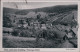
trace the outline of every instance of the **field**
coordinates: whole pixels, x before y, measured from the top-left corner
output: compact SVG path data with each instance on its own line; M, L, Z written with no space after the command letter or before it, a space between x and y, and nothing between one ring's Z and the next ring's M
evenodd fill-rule
M36 42L36 38L27 37L23 37L9 36L3 36L3 47L6 48L65 48L63 47L68 48L73 48L74 47L74 43L70 43L68 40L61 42L58 40L46 40L42 38L40 38L38 42ZM72 41L72 40L71 39L71 41ZM75 39L75 41L76 41L76 40Z
M46 40L42 38L40 38L38 42L36 42L36 38L22 37L8 36L4 36L3 39L3 47L6 48L35 48L33 47L42 48L56 48L59 43L60 45L59 41L51 40ZM55 45L56 45L56 46L55 47Z
M5 47L12 48L10 47L16 48L21 47L19 48L23 47L21 48L26 47L34 47L33 43L34 45L34 39L36 38L30 38L30 40L29 42L29 38L24 38L20 37L22 38L18 37L5 36L4 38L3 36L3 43L4 41L3 47L7 48Z

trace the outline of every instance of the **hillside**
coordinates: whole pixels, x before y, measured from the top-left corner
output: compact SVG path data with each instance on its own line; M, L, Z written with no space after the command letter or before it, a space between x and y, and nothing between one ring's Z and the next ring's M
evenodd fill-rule
M14 14L16 12L20 10L18 9L9 8L3 7L3 14L8 13Z
M56 6L46 7L34 9L27 9L18 11L14 14L18 14L25 15L29 12L31 11L38 12L42 12L51 13L55 13L53 12L57 13L61 13L70 11L75 10L77 10L77 5L65 5L67 6L63 5L60 5Z
M33 11L34 12L40 12L53 13L61 13L70 11L75 10L79 9L78 8L78 6L76 5L59 5L57 6L53 6L40 8L32 9L22 9L24 10L10 8L3 7L3 11L4 15L6 13L14 13L20 15L24 15L28 14L28 13Z

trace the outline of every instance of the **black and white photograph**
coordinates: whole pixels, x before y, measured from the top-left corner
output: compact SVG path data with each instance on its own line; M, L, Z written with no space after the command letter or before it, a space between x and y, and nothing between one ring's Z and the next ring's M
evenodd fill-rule
M5 48L78 48L78 4L75 2L3 2L3 15L2 19L3 17L2 21L3 25L2 23L2 47Z

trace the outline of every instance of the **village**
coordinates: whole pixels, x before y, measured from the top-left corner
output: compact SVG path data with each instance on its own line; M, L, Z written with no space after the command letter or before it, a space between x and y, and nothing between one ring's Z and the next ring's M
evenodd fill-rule
M68 48L77 48L77 40L78 36L77 32L78 34L78 29L77 10L71 10L73 11L68 11L60 13L55 12L51 13L43 12L39 12L31 11L29 12L25 15L18 14L12 13L5 13L3 16L3 44L4 42L3 47L8 48L12 48L10 47L14 48L18 47L19 49L20 47L23 48L21 47L26 48L65 48L63 47ZM5 44L7 43L8 45Z
M48 15L48 14L44 13L45 15L42 15L40 13L43 13L43 12L38 12L38 14L36 16L34 12L29 12L35 15L30 16L27 18L27 15L25 15L25 16L23 15L22 17L21 15L15 15L13 14L9 17L14 19L11 19L12 20L12 25L14 26L14 28L24 28L24 29L33 29L34 28L36 31L37 29L43 29L46 30L46 29L52 29L52 28L56 28L57 30L64 31L68 29L69 32L70 28L76 29L76 28L79 28L76 25L74 25L71 27L71 25L69 23L71 23L72 20L75 20L73 22L76 23L77 18L76 20L74 14L76 12L74 11L74 13L72 13L72 16L71 13L68 15L68 14L65 14L63 15L63 14L59 14L54 16L54 13L53 14L51 13L51 15L53 15L53 16L49 16L50 14ZM66 26L66 25L60 24L64 22L65 24L69 24ZM77 34L77 32L75 32L76 30L73 30L73 31L75 34L77 36L76 34ZM70 34L69 36L72 37L73 35ZM67 17L67 22L65 21ZM71 19L68 18L69 16ZM54 19L54 17L57 17ZM60 16L59 18L58 16ZM50 17L49 19L48 17ZM53 17L52 19L51 17ZM66 17L63 17L66 16ZM61 21L60 18L61 18ZM68 19L70 19L68 20ZM61 15L62 15L62 16ZM48 17L47 17L48 16ZM44 18L43 18L44 17ZM52 20L53 19L53 20ZM40 21L41 20L41 21ZM44 20L44 21L43 20Z

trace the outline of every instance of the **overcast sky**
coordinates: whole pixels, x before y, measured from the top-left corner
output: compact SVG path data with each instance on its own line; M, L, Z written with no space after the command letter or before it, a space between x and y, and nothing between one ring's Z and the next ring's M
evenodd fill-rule
M18 9L33 9L38 8L51 6L60 5L69 5L78 4L75 2L28 2L26 5L26 2L14 2L16 3L12 2L4 2L3 5L3 7L14 8L16 8L16 4L18 7Z

